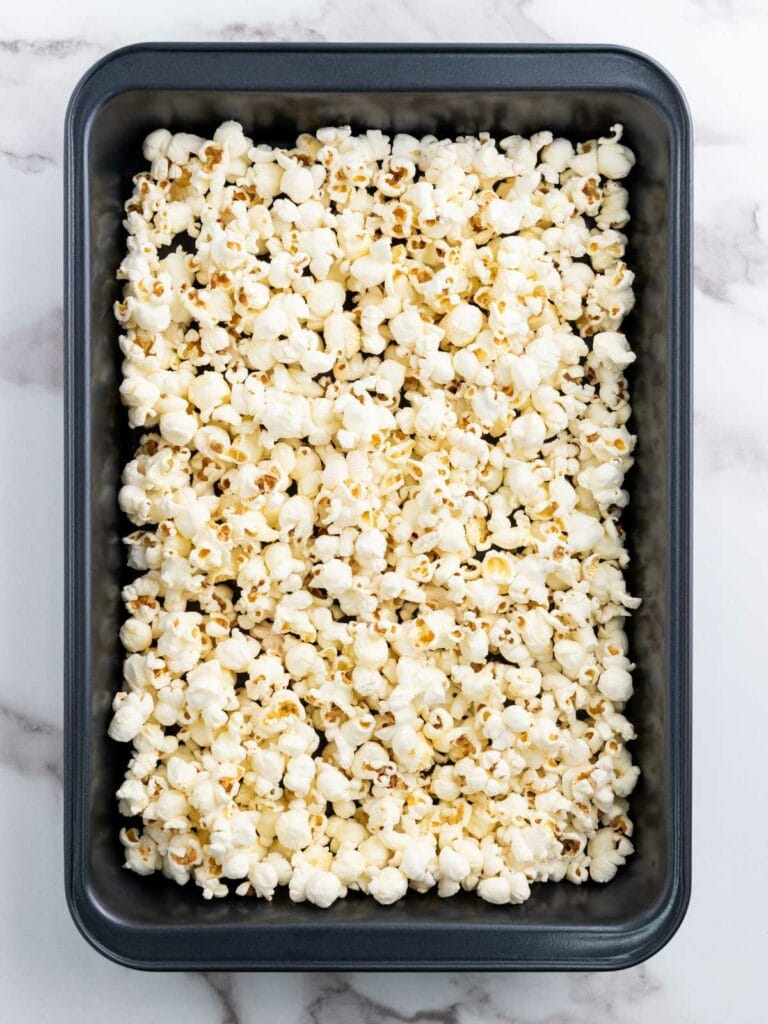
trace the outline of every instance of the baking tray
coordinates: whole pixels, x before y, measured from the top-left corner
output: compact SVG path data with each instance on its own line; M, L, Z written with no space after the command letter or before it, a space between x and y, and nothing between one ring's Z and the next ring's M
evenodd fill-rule
M600 969L625 967L648 957L669 939L685 914L690 888L690 297L691 129L686 103L673 79L651 59L634 51L604 46L356 46L146 44L117 51L96 64L76 87L66 115L65 192L66 451L65 820L66 895L75 922L91 945L121 964L152 969L250 970L263 969ZM632 749L644 773L632 800L637 852L608 886L536 885L530 900L520 907L495 907L466 892L447 900L414 893L390 908L353 896L324 911L280 897L271 902L234 898L206 903L192 886L181 888L158 875L143 879L123 870L114 792L124 771L128 749L106 739L111 699L121 682L120 587L126 578L120 537L131 529L116 505L119 475L133 445L118 398L120 363L112 304L119 292L113 276L123 251L122 204L130 192L130 177L142 167L141 138L158 125L208 134L222 119L240 119L254 139L289 144L298 132L333 123L444 136L488 130L500 136L548 128L574 139L593 137L620 120L638 160L631 179L630 263L637 275L638 305L625 325L638 356L631 379L634 429L640 439L630 485L633 500L625 518L632 557L630 586L644 601L631 623L631 655L637 663L636 694L629 709L640 736Z

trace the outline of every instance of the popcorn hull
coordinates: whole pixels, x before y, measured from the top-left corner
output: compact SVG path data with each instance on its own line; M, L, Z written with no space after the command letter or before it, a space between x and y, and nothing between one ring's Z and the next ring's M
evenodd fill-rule
M124 965L159 970L485 970L607 969L627 967L654 953L671 937L685 913L690 889L690 304L691 128L685 100L668 74L643 54L617 48L576 46L351 46L147 44L118 51L98 63L77 86L67 113L65 167L67 400L66 404L65 853L67 899L76 925L96 949ZM632 219L629 252L639 302L624 326L639 359L630 371L634 431L639 437L624 524L632 557L627 584L643 601L630 624L631 657L638 663L629 714L640 734L632 749L643 774L632 799L636 853L608 886L539 885L520 907L493 907L469 892L445 900L413 894L389 908L353 896L324 911L281 895L271 903L246 899L205 902L191 885L182 889L158 875L145 879L123 870L115 792L123 775L126 751L106 738L112 697L121 679L120 588L126 579L120 539L129 529L116 504L120 473L132 444L119 398L120 356L112 311L122 244L122 204L141 165L141 140L154 127L207 132L228 117L240 120L255 140L289 145L298 132L329 124L447 136L488 131L500 136L547 128L575 140L601 135L620 120L638 160L629 182Z

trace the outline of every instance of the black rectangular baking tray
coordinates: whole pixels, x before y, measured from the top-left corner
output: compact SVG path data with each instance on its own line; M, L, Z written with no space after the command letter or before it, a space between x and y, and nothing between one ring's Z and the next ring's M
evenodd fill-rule
M293 969L601 969L627 967L651 955L671 937L685 913L690 889L690 301L691 129L685 100L671 77L650 58L633 51L605 46L354 46L146 44L117 51L96 64L76 87L67 112L65 166L66 477L65 798L66 896L75 922L90 944L120 964L152 969L260 970ZM638 304L626 326L639 357L632 376L633 428L640 437L626 522L632 557L630 587L644 599L631 624L632 654L638 665L631 714L640 734L633 751L644 773L632 800L637 853L609 886L538 885L522 907L495 908L469 893L446 900L413 894L391 908L351 897L324 911L277 897L273 903L244 899L204 902L197 891L155 876L143 879L123 870L114 793L124 769L126 751L106 738L111 699L121 680L120 587L125 578L120 538L129 529L116 504L119 474L132 445L118 397L120 359L111 306L119 291L113 277L123 246L121 204L130 192L130 177L142 167L141 138L156 126L207 133L229 117L240 120L255 139L289 144L299 132L330 124L450 136L487 130L499 136L548 128L574 139L593 137L620 120L638 159L631 181L631 264L637 275Z

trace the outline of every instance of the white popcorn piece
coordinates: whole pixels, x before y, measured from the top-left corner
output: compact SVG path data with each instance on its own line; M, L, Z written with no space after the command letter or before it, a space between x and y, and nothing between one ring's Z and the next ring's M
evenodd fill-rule
M130 652L140 652L146 650L150 645L152 641L152 629L149 624L136 618L129 618L123 624L120 630L120 639L124 647Z
M248 875L248 879L253 889L254 894L269 901L271 900L279 883L277 871L273 865L266 861L260 861L249 868Z
M634 155L627 147L612 141L599 145L597 152L598 169L601 175L609 179L619 179L627 176L636 162Z
M312 903L322 908L329 908L344 892L344 888L337 874L329 871L317 870L308 875L306 886L306 897Z
M343 885L350 886L358 884L364 873L366 866L365 859L361 853L355 849L343 848L335 857L332 869Z
M478 883L477 887L478 895L487 902L498 905L506 904L511 902L511 895L509 882L504 877L498 876L488 878L484 878Z
M304 797L308 794L315 775L315 763L312 757L305 753L300 753L289 760L283 781L286 788L298 797Z
M290 850L301 850L311 843L311 833L307 811L300 808L286 811L280 815L277 824L277 837L282 846Z
M601 673L597 684L600 692L614 702L625 702L632 695L632 677L626 669L618 666L609 666Z
M451 882L460 883L464 881L471 872L471 866L468 860L460 853L450 847L445 847L440 851L439 858L439 864L440 878Z
M383 905L390 905L401 899L406 893L408 886L407 880L404 874L394 867L384 867L375 874L368 886L368 892L377 902Z
M153 699L149 693L121 692L116 695L112 705L114 713L109 728L108 733L111 738L119 742L127 742L135 738L153 711L154 705Z
M172 445L187 445L195 435L199 427L199 423L196 417L181 410L177 409L164 412L159 419L159 429L162 437Z
M149 796L145 785L139 779L128 777L117 790L116 796L120 802L120 812L126 816L131 817L141 814L149 804Z
M300 166L290 166L283 172L279 188L296 204L306 203L312 195L314 190L314 180L311 173L307 168Z
M122 829L120 835L120 839L125 849L125 867L140 875L149 875L160 868L162 860L156 844L152 838L145 834L139 837L135 829Z

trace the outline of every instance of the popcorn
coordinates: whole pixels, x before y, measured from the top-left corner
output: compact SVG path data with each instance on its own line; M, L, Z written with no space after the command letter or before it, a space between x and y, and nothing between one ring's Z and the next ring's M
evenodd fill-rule
M505 904L511 902L511 896L509 882L504 878L496 875L495 877L485 878L480 881L477 886L478 895L487 902L499 905Z
M174 445L182 446L188 444L192 439L197 431L199 423L196 417L176 408L164 413L159 417L159 428L163 439Z
M138 694L133 692L117 694L112 705L114 714L109 727L108 733L111 738L119 742L127 742L135 738L153 711L154 701L149 693Z
M289 850L299 850L308 846L312 839L308 814L306 810L298 808L282 813L277 822L277 837L282 846Z
M332 869L342 884L350 887L358 885L366 869L365 859L359 851L343 847L334 858Z
M368 886L368 893L379 903L383 905L390 905L396 902L404 896L408 887L407 877L395 867L385 867L374 875Z
M169 784L182 793L189 793L193 785L198 772L198 768L194 763L177 756L171 756L167 763L167 776Z
M446 316L441 322L441 327L445 331L446 337L453 345L462 348L470 344L479 334L483 324L483 314L479 308L466 302L460 302L450 310Z
M588 843L589 867L589 875L595 881L603 883L610 881L615 875L619 866L623 865L626 860L626 856L633 852L633 845L626 837L618 835L608 828L602 828Z
M120 840L125 849L125 866L139 875L148 875L159 869L161 865L161 856L153 839L146 834L138 835L136 829L123 829L120 833Z
M624 668L610 665L600 675L597 685L600 692L614 702L625 702L632 695L632 678L629 672Z
M471 872L471 865L465 856L450 847L445 847L440 851L439 858L439 872L441 880L447 880L451 882L460 883L464 881Z
M255 895L271 901L275 891L279 883L277 872L274 866L267 861L260 861L250 868L248 874L248 879L253 889Z
M321 566L314 577L313 583L316 588L326 591L330 597L339 597L351 589L353 577L351 568L348 563L338 558L332 558Z
M275 390L270 394L269 399L265 402L261 417L264 427L274 440L287 439L300 439L310 434L312 429L311 407L306 397Z
M290 759L283 780L285 787L298 797L304 797L308 794L315 775L315 762L309 755L302 753Z
M635 361L636 356L630 349L627 341L624 335L618 332L601 332L593 336L593 353L600 361L608 364L620 371Z
M309 875L306 884L306 897L312 903L322 908L329 908L344 892L344 888L337 874L328 871L316 870Z
M142 813L146 808L149 802L149 797L145 785L137 778L128 778L122 784L115 795L118 796L120 813L128 817L133 817Z
M213 371L207 371L195 377L189 387L189 400L204 413L210 412L211 409L221 404L229 394L229 387L221 374Z
M139 652L147 649L150 645L152 641L152 630L150 625L136 618L129 618L123 624L120 630L120 639L125 649L131 652Z
M326 908L355 891L389 906L413 890L448 898L464 888L503 907L527 900L534 881L609 881L633 850L627 802L640 774L627 748L635 733L622 708L633 692L625 618L637 604L622 576L628 560L619 521L634 444L625 371L636 359L620 326L634 303L633 274L625 262L629 193L620 182L635 164L619 127L576 146L547 132L495 141L485 134L453 141L328 128L300 136L292 151L253 143L232 120L207 139L160 129L144 140L148 169L137 176L126 208L127 250L119 268L123 403L142 440L125 468L117 501L137 529L125 539L135 578L123 590L124 687L114 697L109 736L134 748L117 797L122 815L141 817L141 826L120 831L126 868L199 886L205 899L250 895L269 900L283 886L292 900Z
M625 146L619 144L617 139L608 141L601 140L597 153L598 171L607 179L619 179L627 176L636 162L634 154Z
M311 196L314 190L314 180L311 173L307 168L300 166L289 166L283 173L280 183L280 188L294 203L299 204L305 203Z

